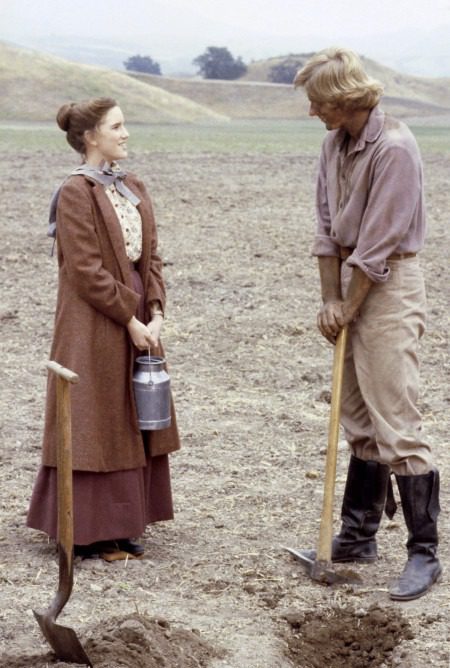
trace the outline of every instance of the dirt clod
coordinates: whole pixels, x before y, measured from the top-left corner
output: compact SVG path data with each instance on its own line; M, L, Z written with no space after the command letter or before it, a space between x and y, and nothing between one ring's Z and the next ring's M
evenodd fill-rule
M381 608L373 605L363 614L350 608L340 608L288 613L285 618L290 627L286 635L290 658L298 668L353 668L376 668L385 665L390 659L393 649L405 638L411 638L411 628L409 622L403 618L400 612L390 607Z

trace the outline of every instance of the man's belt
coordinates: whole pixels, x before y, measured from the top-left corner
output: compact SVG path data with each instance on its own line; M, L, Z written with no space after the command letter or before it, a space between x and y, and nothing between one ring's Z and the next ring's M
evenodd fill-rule
M392 260L401 260L417 256L415 252L407 252L405 253L394 253L387 257L387 261ZM353 253L354 249L346 247L340 247L340 256L341 260L345 260Z

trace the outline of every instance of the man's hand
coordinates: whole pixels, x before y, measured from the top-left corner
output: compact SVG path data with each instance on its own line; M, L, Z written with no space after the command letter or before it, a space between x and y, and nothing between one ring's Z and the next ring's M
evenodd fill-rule
M320 331L325 338L332 343L335 344L337 336L342 328L354 320L357 316L357 310L345 301L341 300L326 302L321 308L317 317L317 324Z
M350 281L344 299L341 292L340 267L341 262L338 257L319 257L319 266L321 281L321 288L323 304L318 314L317 319L318 328L325 338L334 344L339 331L357 318L359 310L371 288L373 283L359 267L353 267Z

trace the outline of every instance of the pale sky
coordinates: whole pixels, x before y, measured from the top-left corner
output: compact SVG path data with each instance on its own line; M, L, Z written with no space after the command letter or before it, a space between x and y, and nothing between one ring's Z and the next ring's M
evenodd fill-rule
M257 0L253 2L242 0L0 0L0 38L25 44L26 40L54 37L77 37L106 40L119 48L135 44L137 52L144 49L156 59L185 56L188 60L202 52L208 46L228 46L235 56L240 55L246 60L288 53L315 50L334 44L348 46L370 57L379 58L384 53L387 60L397 57L429 58L444 40L450 43L450 0Z

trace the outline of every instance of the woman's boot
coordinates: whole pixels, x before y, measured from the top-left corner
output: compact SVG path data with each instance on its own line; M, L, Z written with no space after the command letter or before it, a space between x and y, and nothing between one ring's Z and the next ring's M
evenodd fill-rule
M441 573L441 566L436 555L438 543L437 518L440 510L439 501L439 473L436 469L426 474L413 476L396 476L403 512L408 530L408 539L407 543L408 559L401 575L389 589L390 598L394 600L412 600L425 594L440 577Z

